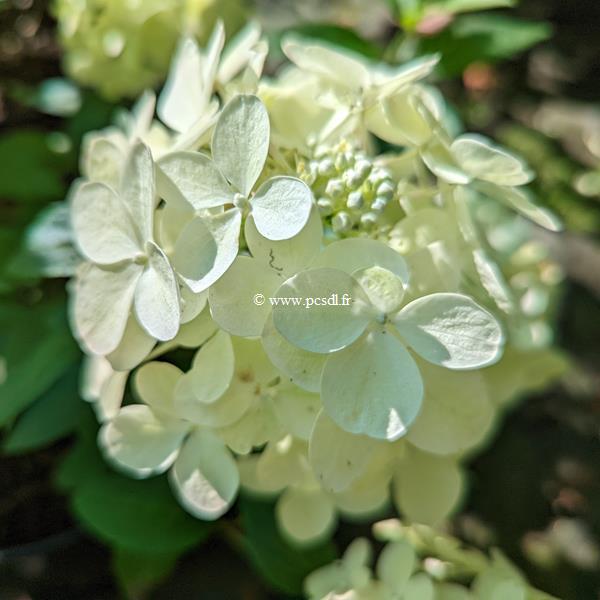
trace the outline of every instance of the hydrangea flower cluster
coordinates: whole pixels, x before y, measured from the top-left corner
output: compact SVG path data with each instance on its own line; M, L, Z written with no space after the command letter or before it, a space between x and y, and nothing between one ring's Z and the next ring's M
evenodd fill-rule
M551 596L531 587L511 562L497 550L493 550L490 556L476 549L467 547L455 538L435 531L423 525L405 526L395 519L376 523L373 528L375 536L381 541L386 543L378 557L374 574L371 568L373 550L368 538L358 538L349 545L341 559L310 574L305 581L306 597L312 600L430 600L486 600L491 599L552 600Z
M95 404L102 425L98 441L108 460L136 478L167 472L175 495L184 508L201 519L217 519L231 507L241 486L250 493L277 497L276 514L283 533L296 543L311 543L331 533L340 515L370 519L392 502L406 519L434 525L442 523L460 503L464 488L463 460L486 440L507 401L529 387L541 385L561 371L562 362L548 348L548 337L526 344L514 339L528 307L490 238L491 228L478 212L489 202L555 230L556 218L532 202L522 187L532 176L521 160L481 136L451 136L441 97L423 82L437 63L434 56L400 67L376 64L321 44L288 38L282 47L291 62L272 80L261 76L267 48L255 26L245 30L225 51L223 28L218 24L205 50L188 37L180 42L166 85L156 102L147 91L119 126L89 135L82 158L83 179L74 185L69 206L76 242L84 261L71 285L73 329L89 357L83 395ZM196 350L189 363L176 362L169 352L177 348ZM131 372L135 403L122 402ZM380 139L396 149L381 155L377 150Z

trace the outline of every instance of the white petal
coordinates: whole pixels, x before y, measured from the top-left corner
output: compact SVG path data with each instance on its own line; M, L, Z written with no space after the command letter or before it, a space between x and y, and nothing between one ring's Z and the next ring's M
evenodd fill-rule
M369 307L369 302L361 288L354 279L342 271L334 269L323 268L304 271L291 278L280 287L275 295L277 302L273 307L273 321L278 331L291 343L310 352L330 353L348 346L362 334L371 317L364 310Z
M406 284L409 280L409 274L407 265L402 255L383 243L375 240L359 238L351 238L328 245L319 255L312 265L313 268L324 267L339 269L351 274L359 270L377 266L392 272Z
M224 50L218 70L217 79L221 84L225 84L229 82L242 71L254 53L254 46L259 42L261 35L261 29L258 23L251 21L230 41Z
M113 369L120 371L130 371L140 364L148 355L156 344L156 340L145 331L139 324L132 312L129 317L123 336L117 348L107 356Z
M487 436L495 414L489 396L484 376L479 371L463 372L452 371L421 362L419 366L424 381L425 395L422 410L408 432L407 439L422 450L438 454L457 454L475 446Z
M295 274L307 266L320 252L323 233L322 221L317 208L313 206L308 221L302 230L293 238L286 240L274 241L263 236L258 231L251 214L246 220L245 227L245 239L252 256L278 274L282 275L285 279Z
M460 294L438 293L419 298L403 308L394 320L395 325L405 341L426 360L453 369L466 369L479 368L497 362L501 356L504 343L504 337L500 324L491 314L468 297Z
M380 311L386 314L394 313L400 306L404 297L405 289L404 282L392 272L377 266L358 271L353 274L354 278L359 282L361 286L368 296L372 304Z
M98 133L93 133L84 135L82 154L82 161L81 170L88 180L94 182L99 182L107 185L113 189L117 189L119 185L122 166L125 160L125 156L124 149L119 144L107 137L98 137Z
M495 145L485 137L478 135L463 135L451 144L451 151L465 171L476 178L502 185L511 186L517 186L529 183L532 179L532 174L521 160L507 151Z
M178 332L180 321L180 311L179 290L175 274L166 256L161 249L152 242L149 242L147 247L149 252L148 263L138 283L135 293L135 309L138 320L150 335L161 341L173 339Z
M351 88L357 92L369 85L370 76L367 66L361 56L346 52L338 51L316 42L305 42L290 37L283 42L282 48L287 57L301 69L318 75L336 83L345 88Z
M514 188L497 186L492 184L478 183L476 187L482 193L503 203L509 207L515 210L520 214L540 226L551 231L557 232L562 230L563 226L559 219L552 212L545 208L534 203L524 191Z
M192 291L198 293L207 289L225 273L237 256L239 247L239 236L241 224L241 212L235 208L212 217L195 217L184 229L176 244L173 256L173 265L178 274L183 278Z
M184 508L193 515L204 520L216 520L225 513L234 502L239 486L239 474L234 459L221 440L209 431L198 431L189 438L183 447L170 473L170 482L176 496Z
M321 376L327 355L309 352L293 345L284 338L275 328L271 314L267 320L262 335L262 343L265 351L274 365L290 378L291 382L310 392L319 392Z
M314 544L326 538L334 528L337 520L332 500L324 493L319 490L306 490L289 488L283 493L276 506L276 516L281 530L291 542L299 545Z
M132 218L122 201L113 190L101 183L85 183L77 188L72 200L71 211L71 217L77 244L84 255L95 263L102 264L113 264L129 258L135 257L143 248L138 242L136 231Z
M214 131L212 142L212 153L213 159L225 177L243 196L247 197L261 173L266 160L269 146L270 128L268 114L263 104L256 96L248 95L238 95L226 105L221 114Z
M154 164L151 153L148 147L141 143L137 143L132 149L125 166L121 181L120 192L121 198L133 218L133 222L138 232L139 241L142 245L153 238L153 215L156 203L155 192L156 188Z
M174 400L175 388L178 382L183 375L180 369L171 364L164 362L153 361L144 365L136 371L133 380L133 387L138 398L143 402L151 407L157 414L170 416L174 416L174 411L173 404Z
M75 289L74 320L77 333L87 348L94 354L107 355L116 349L123 336L133 300L135 289L143 268L133 262L114 269L100 268L90 264L84 265L78 273Z
M278 273L257 260L246 256L238 256L224 275L209 288L209 299L212 317L225 330L234 335L244 337L257 337L261 335L265 323L271 311L269 299L275 292L282 281Z
M190 37L184 37L179 44L170 67L169 75L158 101L157 112L161 120L172 129L179 132L186 132L203 113L212 90L206 90L201 78L202 58L200 50L195 40Z
M159 160L158 165L161 173L166 179L161 179L161 189L165 191L167 195L177 193L196 210L200 210L223 205L232 202L233 194L229 185L212 160L207 156L198 152L174 152ZM169 190L164 189L169 185L173 187Z
M421 149L421 157L426 166L437 176L448 183L461 185L465 185L471 182L471 176L464 171L452 153L450 147L445 140L437 139L433 139L428 145Z
M423 396L423 384L418 368L407 350L389 330L373 330L347 348L329 357L323 372L321 390L324 409L341 428L351 433L364 434L377 439L394 440L404 435L418 414Z
M463 474L455 459L428 454L411 448L403 458L394 477L394 498L399 510L406 519L432 526L438 525L451 514L461 499L463 490Z
M180 422L174 421L164 421L156 416L149 407L142 405L130 405L121 409L116 417L104 424L99 433L98 442L106 457L129 474L135 477L142 478L161 473L165 471L173 464L186 433L186 426Z
M122 372L113 372L103 384L99 398L93 405L94 411L99 422L105 422L115 417L120 409L123 402L124 394L129 375L128 371Z
M180 281L180 298L182 306L181 319L182 325L189 323L196 319L202 312L206 306L208 299L208 293L206 292L194 293L185 282Z
M280 176L271 178L260 187L251 201L253 219L257 229L264 237L274 241L290 239L299 233L306 225L313 205L313 197L310 188L303 182L297 178Z
M340 428L325 412L321 411L314 424L309 443L309 457L311 466L316 477L325 491L339 492L345 489L366 470L377 443L372 439L365 436L351 434Z

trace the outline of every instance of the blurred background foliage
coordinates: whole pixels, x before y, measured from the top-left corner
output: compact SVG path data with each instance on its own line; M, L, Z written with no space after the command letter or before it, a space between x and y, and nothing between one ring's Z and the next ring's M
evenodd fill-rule
M81 358L68 329L64 278L76 261L58 225L64 216L52 210L53 203L63 200L78 170L77 157L84 132L108 125L121 104L164 78L173 45L183 29L203 39L220 13L233 31L251 14L263 25L272 44L271 70L279 64L278 43L283 31L326 40L376 59L399 63L421 53L440 52L443 57L436 78L467 129L490 134L525 156L539 176L532 186L541 201L561 215L569 232L547 240L568 274L558 323L558 345L572 356L573 368L558 386L515 406L485 452L473 460L470 471L471 493L455 521L455 534L479 547L499 544L537 587L569 600L600 598L600 304L600 4L595 0L338 0L258 0L254 2L157 0L141 3L105 0L81 1L0 0L0 425L3 456L0 467L0 597L48 599L175 598L235 598L255 599L297 597L305 574L328 561L366 528L345 522L332 544L299 552L279 537L269 505L243 496L227 519L212 526L192 519L173 502L163 478L137 482L109 470L96 449L96 421L77 391ZM52 270L58 252L66 272Z

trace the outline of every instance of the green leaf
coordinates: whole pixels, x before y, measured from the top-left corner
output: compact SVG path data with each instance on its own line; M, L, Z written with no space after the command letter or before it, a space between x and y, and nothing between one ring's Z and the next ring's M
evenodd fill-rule
M4 382L0 384L0 426L4 425L31 404L55 383L70 365L74 363L78 355L78 349L71 335L65 318L63 306L52 304L28 309L10 305L0 305L0 356L5 360L7 376Z
M452 77L460 74L473 62L495 62L512 57L549 38L553 32L549 23L527 21L497 14L484 14L482 15L468 15L459 17L446 29L437 35L421 39L419 54L426 54L440 52L442 56L439 69L443 76Z
M132 552L116 547L112 557L112 569L119 585L127 598L138 598L142 597L153 588L167 578L174 568L178 557L180 553L152 553Z
M455 14L502 8L508 8L513 7L517 4L517 0L424 0L424 7L426 11L438 11L451 14Z
M71 433L75 428L84 406L78 391L78 379L79 365L74 365L63 374L58 381L21 416L14 427L10 432L4 444L3 449L7 454L16 454L31 451L42 447Z
M331 562L337 557L334 546L330 543L317 546L297 548L288 544L281 535L274 518L274 508L272 504L259 501L242 495L239 502L242 524L244 531L244 543L250 559L263 578L277 591L291 595L301 595L304 578L315 569Z
M17 202L43 204L49 201L62 199L65 192L65 185L62 178L62 174L66 169L66 161L64 156L53 152L48 144L46 134L38 130L15 130L0 137L0 159L3 175L0 179L0 197L7 198Z

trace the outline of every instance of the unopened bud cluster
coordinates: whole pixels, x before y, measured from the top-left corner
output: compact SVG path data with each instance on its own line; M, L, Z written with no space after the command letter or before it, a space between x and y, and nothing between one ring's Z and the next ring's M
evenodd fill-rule
M313 190L324 224L329 225L334 236L340 238L371 232L382 222L384 212L394 199L396 194L396 186L389 171L377 165L363 152L354 148L345 140L333 147L325 148L317 152L313 160L300 162L298 166L299 175Z

